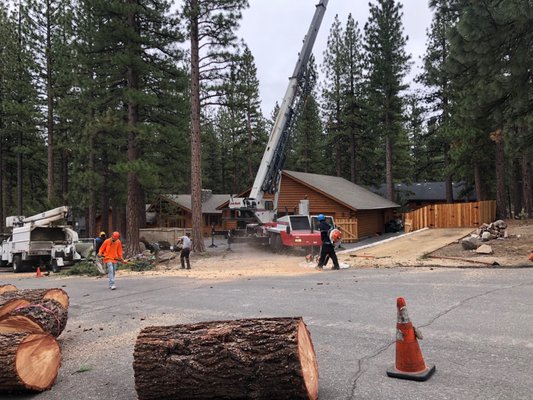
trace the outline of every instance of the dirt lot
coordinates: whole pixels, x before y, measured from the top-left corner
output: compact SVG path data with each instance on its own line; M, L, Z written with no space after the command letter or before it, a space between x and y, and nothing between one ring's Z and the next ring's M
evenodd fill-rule
M475 231L471 229L429 229L398 237L361 249L338 251L338 257L342 267L353 268L430 267L453 267L492 268L495 262L502 267L533 267L533 263L526 260L533 247L533 220L528 224L507 220L509 238L493 240L487 242L494 250L494 255L479 255L471 251L464 251L458 241ZM228 252L224 246L220 246L214 251L210 249L206 255L191 255L192 270L180 270L178 258L160 264L155 271L143 273L151 275L181 275L193 278L220 280L229 279L236 279L255 276L284 275L294 275L323 272L314 270L315 262L306 262L304 253L273 254L267 250L254 249L245 245L233 246L233 251Z

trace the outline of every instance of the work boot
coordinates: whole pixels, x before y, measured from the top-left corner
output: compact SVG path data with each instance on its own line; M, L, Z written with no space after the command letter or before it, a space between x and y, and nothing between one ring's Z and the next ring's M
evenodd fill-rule
M332 270L338 270L341 268L338 266L334 266L333 265Z

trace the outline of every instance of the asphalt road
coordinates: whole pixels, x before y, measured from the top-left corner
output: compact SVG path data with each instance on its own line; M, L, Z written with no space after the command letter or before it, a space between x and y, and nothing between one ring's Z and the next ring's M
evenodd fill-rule
M141 328L145 326L260 317L302 316L310 331L319 366L319 399L532 399L533 392L533 271L529 269L417 269L378 269L327 271L292 277L247 278L227 282L212 282L180 277L131 277L119 279L117 291L108 290L106 279L79 277L23 278L9 281L20 288L62 287L69 293L71 302L67 327L60 337L63 359L57 382L51 390L34 396L1 397L8 399L136 399L132 364L135 339ZM420 343L426 362L436 364L437 372L427 383L387 378L386 371L395 361L396 299L399 295L405 297L412 322L422 330L425 338ZM0 284L6 282L0 273Z

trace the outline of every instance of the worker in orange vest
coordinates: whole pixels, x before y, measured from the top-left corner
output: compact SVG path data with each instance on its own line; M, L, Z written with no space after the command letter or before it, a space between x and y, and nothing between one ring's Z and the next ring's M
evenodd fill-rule
M118 261L124 262L122 245L120 240L120 236L119 232L114 231L111 238L106 239L100 248L98 255L99 257L103 257L105 265L106 265L108 270L109 286L111 290L116 290L115 280L115 276L116 270L118 266Z

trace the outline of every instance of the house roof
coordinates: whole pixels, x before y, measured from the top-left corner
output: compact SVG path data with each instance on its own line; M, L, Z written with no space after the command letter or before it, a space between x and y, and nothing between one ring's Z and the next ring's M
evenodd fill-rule
M213 214L221 214L223 210L219 210L216 208L225 202L230 198L230 194L211 194L202 204L202 213ZM191 211L192 205L191 198L191 194L180 194L176 195L172 194L161 195L166 199L173 202L182 208L188 210L186 211Z
M395 190L401 199L415 201L446 201L446 191L445 182L419 182L417 183L407 184L399 183L394 185ZM470 191L465 194L465 183L457 182L452 183L453 191L453 196L455 200L467 200L476 201L476 195ZM386 185L384 184L371 189L378 194L383 195L386 193Z
M401 207L397 204L388 200L383 197L372 192L343 178L339 177L299 172L283 170L283 173L292 178L323 193L333 199L341 202L352 209L359 210L370 210L377 209L396 208Z

